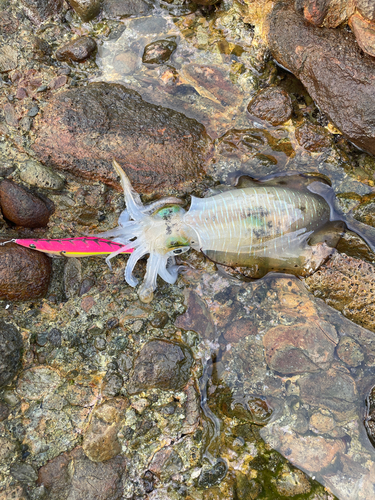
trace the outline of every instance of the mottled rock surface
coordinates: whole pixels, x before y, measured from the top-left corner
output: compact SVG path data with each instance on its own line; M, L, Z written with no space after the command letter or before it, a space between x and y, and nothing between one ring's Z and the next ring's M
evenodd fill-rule
M316 26L324 26L328 28L335 28L347 20L355 10L355 0L296 0L296 7L297 11L302 12L306 21Z
M0 247L0 299L11 300L28 300L42 297L47 293L51 272L51 264L50 260L45 254L28 249L12 243L4 246Z
M96 41L92 37L86 36L82 36L69 42L65 45L56 51L56 59L59 61L70 61L81 62L85 60L91 56L95 51L97 47Z
M176 41L171 40L160 40L153 42L145 47L144 52L142 58L142 63L153 64L162 64L166 62L170 57L173 52L177 47Z
M99 14L101 5L101 0L68 0L68 2L75 11L80 17L83 21L87 22L93 19Z
M268 40L271 51L276 60L299 78L321 110L327 114L335 125L349 139L358 146L371 153L375 154L375 102L373 98L375 91L375 66L372 59L368 56L363 54L357 45L353 35L342 29L333 30L306 25L302 17L286 4L276 4L268 19Z
M102 10L105 17L111 19L133 16L146 15L153 9L151 3L144 0L129 0L125 2L122 0L104 0L102 4Z
M270 87L260 91L254 99L249 104L247 109L250 114L275 126L282 124L290 118L293 111L291 99L287 92L277 87Z
M355 3L356 7L361 14L368 19L375 21L375 5L373 1L374 0L355 0Z
M63 5L63 0L22 0L21 2L24 8L26 14L34 23L39 24L44 21L50 17L57 15L62 9Z
M18 330L13 324L0 320L0 387L10 382L16 374L20 364L21 356L21 352L23 344L21 335Z
M361 16L359 14L355 14L350 18L349 23L350 26L353 31L357 41L362 50L371 56L375 57L375 23L365 19Z
M32 147L42 163L72 172L85 178L98 180L119 188L116 175L111 164L113 159L117 160L126 171L135 189L140 192L152 192L170 187L182 188L188 183L198 179L202 176L202 165L211 150L210 142L203 126L179 113L162 107L146 103L138 93L117 84L100 83L58 94L47 106L37 124L37 138Z
M51 169L45 166L40 163L33 160L28 160L20 166L20 179L32 186L54 190L60 190L64 187L65 179L60 175L55 172Z

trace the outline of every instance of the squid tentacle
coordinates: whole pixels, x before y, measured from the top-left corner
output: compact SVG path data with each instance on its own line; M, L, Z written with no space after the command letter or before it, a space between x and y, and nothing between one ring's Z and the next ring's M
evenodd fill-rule
M136 264L138 260L148 253L149 251L146 245L141 245L131 254L128 260L125 270L125 280L130 286L134 287L138 284L138 280L133 275L133 271Z

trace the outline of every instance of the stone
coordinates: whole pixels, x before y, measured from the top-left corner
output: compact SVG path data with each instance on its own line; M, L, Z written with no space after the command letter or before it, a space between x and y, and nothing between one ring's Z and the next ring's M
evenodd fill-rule
M4 36L10 35L16 32L18 28L19 23L17 18L16 18L12 12L8 12L5 10L1 10L0 13L0 34Z
M49 394L53 393L54 391L59 385L61 381L59 374L54 370L48 367L38 366L26 370L21 373L18 379L17 386L17 393L22 397L28 400L37 401L42 399Z
M141 193L164 192L169 187L188 190L187 184L200 179L203 175L202 167L211 152L212 144L202 125L180 113L143 101L139 94L118 84L94 83L86 86L56 94L43 111L43 117L39 114L34 121L36 140L32 147L40 161L44 164L71 172L82 177L102 182L121 189L111 162L116 159L127 172L134 188Z
M15 108L12 104L8 103L6 103L3 107L4 116L6 123L12 127L18 127L19 120L19 116L18 116Z
M324 26L328 28L335 28L345 22L353 13L355 8L354 4L355 0L296 0L296 10L302 13L307 21L315 26Z
M17 452L17 444L9 439L5 437L0 437L0 463L4 464L6 460L15 456Z
M301 147L308 151L313 152L321 152L325 148L327 148L331 146L330 134L322 127L305 122L304 124L300 126L295 129L295 136L297 141Z
M59 14L63 7L63 0L21 0L21 4L23 5L23 9L27 17L34 23L38 25L49 18L53 17Z
M82 277L82 272L80 259L76 258L68 258L65 263L64 268L63 280L64 286L64 291L67 298L69 299L77 295L80 289Z
M43 227L47 225L50 217L53 211L53 204L46 198L42 199L35 195L25 188L9 180L5 180L0 183L0 205L4 217L15 224L26 227L33 228Z
M168 314L164 311L156 312L150 323L154 328L158 328L162 329L167 323L169 319L169 318Z
M17 51L10 46L6 45L4 45L0 47L0 72L8 72L16 68L18 63L18 55Z
M336 423L334 419L331 415L323 413L319 411L312 414L310 418L309 427L312 432L319 434L324 434L329 432L333 430L336 425Z
M173 40L158 40L151 43L146 46L142 58L142 62L149 64L163 64L168 60L173 52L177 47L177 43Z
M83 21L87 22L92 20L99 14L101 6L101 0L68 0L68 2L74 10L80 17Z
M193 330L206 339L210 339L214 335L215 331L211 315L205 303L197 294L192 291L189 291L187 299L187 311L182 315L177 317L175 324L177 327L187 330Z
M8 323L0 319L0 387L12 381L20 366L21 357L21 353L23 345L22 337L17 328L12 323Z
M247 109L249 113L259 119L267 122L274 126L280 125L290 119L293 109L291 99L287 92L276 87L268 87L268 88L261 90L250 102Z
M234 342L239 342L243 338L249 335L257 335L257 329L254 323L250 320L245 319L241 319L230 323L225 330L223 335L226 341L233 343Z
M360 204L355 207L352 212L355 219L365 224L375 227L375 198L374 194L363 196Z
M112 19L134 16L148 15L152 11L152 7L151 3L144 0L129 0L125 2L122 0L104 0L102 6L102 11L105 18Z
M20 165L20 179L25 182L32 186L54 190L59 190L63 189L65 183L65 179L60 175L55 172L50 168L45 166L38 162L34 160L28 160Z
M365 19L358 14L354 14L349 20L349 25L353 32L355 36L358 43L362 50L371 56L375 57L375 22L370 21Z
M255 500L261 494L262 490L262 486L257 482L253 479L248 478L248 476L239 471L236 471L236 486L235 488L236 492L236 496L238 499ZM208 500L214 500L214 496L213 498L208 497ZM221 495L218 495L218 500L221 498Z
M29 484L33 484L38 479L38 475L35 470L30 464L22 463L16 463L11 466L10 471L13 478L22 483Z
M356 367L360 365L364 360L364 353L359 343L354 339L348 336L341 337L336 351L339 358L347 365L351 367Z
M49 257L42 253L27 249L16 244L11 243L0 247L0 299L5 300L27 300L39 298L45 296L48 290L51 273L51 262Z
M57 50L55 55L58 61L70 61L81 62L87 59L96 51L97 47L96 41L92 37L86 36L82 36L69 42L62 47ZM66 82L66 76L64 80Z
M38 485L44 485L48 498L52 498L88 500L120 500L123 496L122 476L126 470L126 463L124 458L120 456L100 463L93 462L86 457L81 447L78 447L69 452L63 453L55 458L39 469Z
M183 465L183 463L179 455L172 447L168 446L156 452L151 461L148 468L151 472L163 480L170 478L174 474L180 471Z
M310 482L305 474L301 471L297 469L292 470L285 464L282 469L276 478L272 480L276 487L277 492L282 496L291 497L298 495L306 494L310 492L311 488Z
M158 388L164 390L179 390L186 384L190 377L190 370L193 363L193 358L189 349L183 344L176 342L170 342L162 340L151 340L142 348L135 360L128 387L129 394L134 394L143 390L154 388Z
M315 296L325 300L327 304L342 312L344 316L367 329L375 331L375 292L374 288L375 274L375 270L372 265L364 261L341 254L336 253L327 264L325 264L315 273L304 280L307 287Z
M355 4L357 9L362 15L364 17L370 20L375 21L375 5L373 1L374 0L355 0Z
M375 447L375 386L373 386L369 392L368 396L366 399L366 407L364 419L364 422L367 434L373 446Z
M327 114L334 125L354 144L370 153L375 154L375 123L373 119L375 112L375 66L371 57L363 53L356 43L353 35L343 28L332 29L314 27L305 23L303 17L296 13L290 4L277 3L268 16L265 27L270 51L277 62L286 68L299 78L320 110Z

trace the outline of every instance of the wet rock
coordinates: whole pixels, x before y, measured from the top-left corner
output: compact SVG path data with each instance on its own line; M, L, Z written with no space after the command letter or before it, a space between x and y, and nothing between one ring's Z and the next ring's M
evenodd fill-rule
M50 498L75 498L81 500L119 500L123 495L123 487L121 478L125 471L126 461L120 456L102 463L95 463L88 459L84 454L82 448L78 447L67 453L63 453L49 462L39 470L39 474L38 483L46 488L47 494Z
M295 129L295 136L298 143L302 147L308 151L315 152L320 152L322 149L330 147L331 143L330 135L324 128L305 122L304 124Z
M257 329L255 325L251 320L242 319L233 322L229 324L229 326L225 329L224 336L225 340L229 342L239 342L243 338L249 335L257 335Z
M10 46L6 45L3 45L0 49L0 72L8 72L16 68L17 66L18 59L18 55L17 51Z
M336 425L334 418L328 413L322 413L322 411L319 411L312 414L310 418L309 427L311 431L320 434L324 434L329 432L333 430Z
M158 451L154 456L149 466L149 470L154 474L163 480L170 478L174 474L180 471L183 465L183 463L179 455L173 448L168 446Z
M360 345L357 341L352 338L347 336L340 337L340 341L337 347L337 354L340 359L346 364L351 367L357 367L363 362L364 358L364 354L362 349Z
M335 344L325 333L322 327L313 323L306 324L302 323L289 326L277 326L268 330L266 334L263 338L266 360L271 369L283 374L293 374L318 371L319 367L332 360L334 351Z
M200 488L206 489L211 487L217 484L220 484L225 477L227 473L227 466L225 460L220 459L210 468L204 468L201 473L198 479L197 483Z
M25 248L13 243L0 247L0 299L11 300L28 300L43 297L47 292L51 274L51 264L50 260L45 254Z
M306 476L302 471L296 469L292 470L285 464L282 469L276 478L272 480L276 487L277 492L282 496L291 497L298 495L306 494L310 492L311 488L310 482Z
M32 186L54 190L61 190L64 186L65 181L63 177L55 172L50 168L45 166L38 162L33 160L28 160L20 166L20 179Z
M353 14L355 6L353 0L296 0L296 10L303 13L305 19L310 23L316 26L324 26L328 28L335 28L344 22Z
M349 24L355 36L359 46L363 49L362 50L371 56L375 57L375 23L362 18L359 14L355 14L349 19Z
M95 280L92 278L86 278L82 281L79 292L79 296L81 296L89 292L91 288L95 285Z
M117 373L109 373L111 374L107 374L103 382L102 391L103 396L112 397L117 396L120 392L121 389L123 385L123 380L122 376Z
M194 0L194 3L199 5L208 6L213 5L219 2L221 0Z
M10 413L9 406L3 403L0 403L0 422L1 422L7 419Z
M20 366L21 352L23 346L22 337L18 330L13 324L0 320L0 387L12 381Z
M4 116L6 123L12 127L17 127L19 122L19 116L18 116L15 108L12 104L8 103L6 103L3 107Z
M353 211L353 215L355 219L368 225L375 227L375 197L372 193L372 195L368 195L363 197L362 201Z
M17 18L14 16L12 12L6 12L8 11L2 9L1 11L0 18L0 34L6 36L6 35L10 35L16 32L18 28L19 23Z
M366 406L364 422L367 433L370 440L375 448L375 386L372 387L366 400Z
M119 182L111 164L114 158L124 167L135 189L140 192L153 192L157 189L165 191L166 187L180 188L187 182L199 179L203 173L201 167L211 150L211 144L203 126L179 113L165 108L147 103L135 92L117 84L97 83L60 93L44 109L43 117L37 116L38 124L35 123L37 139L32 147L43 164L70 171L83 177L102 181L119 189Z
M38 475L35 470L31 465L24 463L15 463L10 467L10 472L13 478L22 483L29 484L36 483L34 482L38 479Z
M65 263L64 268L64 275L63 279L64 285L64 290L65 294L68 299L73 297L78 294L82 278L81 261L77 258L68 258Z
M169 319L169 317L167 313L163 311L156 313L150 323L155 328L164 328L164 327L167 323Z
M35 195L23 187L9 180L3 180L0 185L0 205L4 217L15 224L26 227L33 228L43 227L47 225L52 211L52 202L48 203Z
M219 403L220 409L223 414L232 418L234 417L242 421L247 421L259 425L265 425L270 419L273 413L272 409L267 402L266 399L247 395L242 397L238 396L234 397L224 392L219 398Z
M70 61L81 62L89 58L95 51L97 47L96 41L92 38L88 36L83 36L71 41L56 51L56 59L60 61Z
M259 496L262 491L262 486L258 483L252 479L250 479L244 474L239 471L236 471L236 484L235 488L236 494L238 499L255 500Z
M48 367L39 366L37 367L31 368L22 372L18 379L17 386L17 392L20 396L29 400L40 400L48 394L53 393L56 388L60 383L61 379L56 371Z
M22 5L24 10L27 17L36 24L40 24L47 19L56 15L60 13L62 9L63 5L63 0L21 0Z
M52 346L56 347L60 347L61 345L62 334L61 333L57 328L52 328L48 333L47 337Z
M68 2L74 10L80 17L83 21L87 22L92 20L99 14L101 5L101 0L68 0Z
M355 0L355 3L356 7L363 17L373 21L375 20L375 5L373 1L374 0Z
M182 328L188 330L192 330L200 334L204 338L210 339L214 333L214 324L213 326L211 315L204 301L194 292L190 291L187 300L187 311L182 315L178 317L175 323L178 328Z
M328 263L324 265L314 274L306 279L305 283L307 287L315 296L324 299L331 306L342 312L342 314L356 323L370 330L375 331L375 291L374 287L375 273L374 266L363 261L341 254L335 254Z
M5 437L0 437L0 460L2 464L5 464L4 460L6 460L16 455L17 449L17 444L9 439Z
M290 119L293 109L291 99L287 92L276 87L270 87L260 91L257 95L249 104L247 109L250 114L275 126L279 125Z
M128 0L126 3L122 0L104 0L102 6L102 10L105 17L111 19L121 18L125 17L134 16L146 15L150 13L152 9L152 4L144 0Z
M170 56L177 47L176 41L172 40L160 40L153 42L146 46L142 58L142 62L149 64L162 64L169 60Z
M103 462L117 456L121 451L121 445L117 438L117 434L120 427L121 415L125 410L128 404L126 400L118 400L117 402L105 403L99 406L93 413L90 424L86 432L82 446L83 451L88 458L94 462Z
M160 340L152 340L145 345L141 350L134 363L134 367L131 374L128 388L128 392L131 394L152 388L158 388L164 390L177 390L182 388L187 382L190 376L190 369L193 363L193 357L188 348L182 344L175 342L171 342Z
M327 28L319 28L306 25L302 17L294 11L291 6L283 3L278 3L268 17L267 25L269 46L273 56L281 64L297 76L305 86L312 98L321 110L328 115L337 128L350 140L359 147L371 153L375 154L375 124L373 119L375 111L375 102L373 98L375 91L375 67L370 56L364 55L356 44L354 35L343 29L331 30Z

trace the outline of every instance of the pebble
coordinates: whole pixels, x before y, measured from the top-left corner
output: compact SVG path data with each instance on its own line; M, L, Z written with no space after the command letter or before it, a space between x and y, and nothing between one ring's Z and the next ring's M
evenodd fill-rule
M164 327L167 323L169 319L169 317L167 313L163 311L161 312L156 313L150 323L155 328L164 328Z
M0 320L0 387L10 382L14 377L18 370L21 358L21 351L23 346L22 337L18 330L13 324Z
M79 291L81 284L82 277L81 264L80 260L77 258L67 258L66 262L65 262L63 279L65 296L69 299L77 295Z
M142 62L149 64L162 64L169 60L172 53L176 50L177 46L176 42L173 40L159 40L154 42L153 42L146 46L142 58Z
M254 99L249 104L247 109L250 115L254 116L269 123L274 126L280 125L290 119L293 110L291 98L286 91L276 87L270 87L260 91Z
M3 45L0 49L0 72L7 72L12 70L16 68L17 67L18 55L17 51L15 50L11 47L7 45Z
M31 465L24 463L15 463L10 467L10 472L13 478L22 483L29 484L33 484L38 479L38 475L35 470Z
M122 0L104 0L102 6L104 16L108 19L113 19L132 16L136 16L145 15L151 12L152 8L151 4L144 0L128 0L125 2Z
M17 388L17 393L22 397L29 400L36 401L42 399L48 395L53 393L60 383L61 381L59 374L54 370L48 367L42 366L37 366L23 371L18 379Z
M97 47L96 41L92 38L87 36L83 36L71 41L56 51L56 59L59 61L70 61L81 62L89 58L93 53Z
M101 0L69 0L69 3L74 10L80 17L83 21L87 22L92 20L99 14L101 6Z
M360 365L364 360L364 354L362 349L360 345L357 341L352 338L348 336L342 336L340 340L336 350L338 357L346 364L351 367L356 367Z
M86 278L82 280L81 286L79 292L79 296L81 296L85 294L90 291L90 290L95 284L95 280L92 278Z
M33 194L28 190L12 181L5 180L0 183L0 203L2 212L5 218L17 225L32 228L43 227L47 225L51 214L53 212L52 203L49 199L44 200ZM47 206L47 201L49 202Z
M300 495L309 493L311 489L310 483L308 479L304 473L298 469L290 470L289 466L284 465L283 469L279 473L277 478L273 481L276 487L277 491L281 496L292 497L296 495Z
M20 179L25 182L32 186L54 190L59 190L63 189L65 183L65 179L60 175L55 172L50 168L41 164L40 162L33 160L26 160L20 167Z

